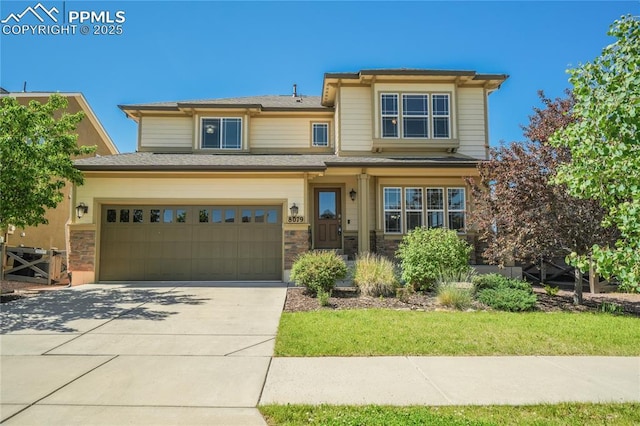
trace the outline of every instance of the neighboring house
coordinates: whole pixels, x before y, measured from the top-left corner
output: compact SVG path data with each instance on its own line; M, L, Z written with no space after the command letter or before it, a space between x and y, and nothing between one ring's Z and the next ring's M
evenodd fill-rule
M507 75L479 74L475 72L396 69L324 74L322 96L300 96L294 91L293 95L265 96L141 104L120 106L127 116L138 123L138 145L136 153L81 159L74 164L85 173L86 183L74 192L73 206L83 201L90 212L70 225L70 265L75 283L120 280L285 280L297 255L310 249L336 249L352 258L359 252L375 251L392 257L403 235L415 226L449 227L474 240L465 223L470 196L462 177L476 175L476 163L488 157L487 97L507 79Z
M71 195L71 185L67 185L63 190L64 200L54 209L49 209L46 214L48 224L41 224L36 227L18 228L9 236L8 245L13 246L21 246L48 249L54 248L65 251L66 245L66 224L70 218L72 207L69 202ZM79 146L97 146L96 154L101 156L118 154L118 150L108 135L84 97L81 93L57 93L66 98L68 102L66 112L71 114L83 111L86 117L78 124L76 132L78 136L77 142ZM0 97L15 97L19 103L25 105L33 100L42 103L46 103L53 92L9 92L0 88Z

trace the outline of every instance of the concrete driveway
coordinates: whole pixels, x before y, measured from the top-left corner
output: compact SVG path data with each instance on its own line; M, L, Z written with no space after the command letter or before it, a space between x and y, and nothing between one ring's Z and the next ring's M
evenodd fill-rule
M278 283L128 283L103 285L88 285L41 295L35 298L1 305L1 335L0 420L7 424L90 425L119 424L219 424L264 425L264 421L256 408L265 380L279 320L286 294L286 284Z

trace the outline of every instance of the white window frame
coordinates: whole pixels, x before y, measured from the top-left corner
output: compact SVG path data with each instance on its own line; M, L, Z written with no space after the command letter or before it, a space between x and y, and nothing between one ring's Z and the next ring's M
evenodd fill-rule
M433 139L451 139L451 132L452 134L451 125L451 97L449 93L432 93L430 96L430 107L431 105L430 113L431 117L430 122L430 134ZM448 110L446 115L435 115L435 109L433 105L434 100L434 96L445 96L447 99ZM448 131L448 135L445 137L435 137L435 118L447 118Z
M205 117L200 117L200 125L199 148L207 150L218 150L239 151L243 149L243 117L219 117L207 116ZM224 126L223 124L225 120L239 120L239 146L230 148L228 147L223 147L224 133ZM204 120L220 120L220 125L219 134L218 147L204 147L204 130L205 132Z
M424 218L425 196L424 198L425 190L421 187L403 187L403 193L404 201L403 199L404 213L403 211L404 218L404 222L405 232L409 232L408 228L409 224L408 216L409 212L415 213L418 212L420 213L420 223L419 227L424 226ZM421 195L421 201L419 209L409 208L407 201L408 198L407 195L408 190L419 190Z
M466 224L467 226L466 217L466 212L467 202L466 198L467 194L466 188L462 187L446 187L446 207L447 211L446 216L446 222L448 229L450 229L462 233L466 232ZM463 196L462 198L463 202L462 209L450 209L450 200L449 191L452 190L461 190ZM450 224L451 222L449 216L452 213L462 213L463 223L463 229L453 229Z
M410 231L407 227L408 223L407 216L407 212L412 212L421 211L421 227L436 228L429 225L429 213L436 212L442 214L442 228L452 230L464 235L467 231L467 187L431 187L409 186L382 186L382 217L384 234L395 235L400 235L405 234ZM412 209L408 209L406 203L407 189L420 189L422 192L422 210ZM385 194L388 189L400 190L400 210L387 208ZM442 195L443 204L441 209L437 209L429 208L428 199L428 190L438 190ZM462 192L463 198L463 202L462 209L450 209L450 198L449 194L451 190L458 190ZM400 219L400 232L387 230L387 223L386 219L387 213L394 213L398 214ZM451 228L450 213L462 213L463 225L463 229L455 229Z
M400 139L401 131L401 103L401 98L400 94L396 93L385 92L381 92L380 95L380 137L386 139ZM397 114L383 114L383 96L396 96ZM384 136L384 118L395 118L396 122L397 136Z
M447 228L447 215L446 211L447 205L447 190L443 187L427 187L425 190L425 208L426 216L425 225L429 228L438 228L440 227L429 226L429 219L428 215L432 212L438 212L442 213L442 228ZM441 191L442 197L442 209L435 209L429 208L428 199L428 190L437 190Z
M432 110L431 100L432 98L430 93L402 93L401 98L401 109L399 108L400 119L402 123L401 132L403 139L429 139L432 133L432 127L431 108ZM426 96L426 100L427 108L426 115L406 115L404 109L404 100L405 96ZM426 119L427 125L427 132L426 136L420 137L413 136L409 137L405 136L405 127L404 122L405 118L422 118Z
M312 147L329 147L330 135L329 123L325 122L312 122ZM325 127L326 131L326 140L323 144L319 144L317 140L316 139L316 127L320 127L321 126Z
M453 138L452 119L452 97L450 92L409 92L405 93L385 92L379 92L379 137L383 139L422 139L426 140L433 139L448 140ZM405 132L404 119L407 117L423 117L427 119L427 137L404 137ZM423 116L421 115L405 115L404 108L404 96L418 95L427 97L427 114ZM386 95L396 96L397 100L397 115L383 113L383 96ZM434 96L445 96L447 99L448 109L447 114L437 115L433 106ZM384 136L384 126L383 124L384 118L396 118L397 122L397 136ZM448 127L448 135L444 137L443 136L435 137L435 118L446 118Z
M404 200L403 197L403 187L395 187L389 186L387 187L383 187L383 198L382 202L383 206L383 225L385 234L403 235L403 213L404 210L403 205ZM399 205L399 209L387 209L386 200L386 189L395 189L399 190L400 198ZM387 212L392 213L397 213L399 217L400 224L399 231L387 231L387 225L386 216Z

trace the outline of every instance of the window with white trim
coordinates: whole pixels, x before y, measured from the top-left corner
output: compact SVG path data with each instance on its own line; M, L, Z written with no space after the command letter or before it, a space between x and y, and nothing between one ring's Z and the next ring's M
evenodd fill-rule
M448 188L447 191L448 213L448 225L450 229L461 231L465 229L465 188Z
M237 150L241 149L242 143L242 118L202 118L201 123L201 148L208 149L228 149Z
M399 112L398 105L398 94L381 94L381 118L382 138L397 138L399 134L398 131Z
M423 222L422 218L423 210L423 193L422 188L405 188L405 216L406 230L408 231L417 227L421 227Z
M327 147L329 144L329 127L328 123L312 123L312 146L317 147Z
M427 227L432 228L440 228L444 227L444 190L441 188L427 188Z
M384 188L384 225L385 233L391 233L402 234L402 189L398 187L393 188L389 187Z
M417 227L425 226L429 228L446 228L460 232L465 232L466 224L466 191L464 187L459 188L383 187L384 232L388 234L403 234Z
M449 94L432 94L432 111L433 119L432 117L433 138L449 138L450 134L449 125L450 121Z
M408 93L400 95L396 93L380 93L380 133L382 138L431 139L451 139L451 127L450 94L446 93Z

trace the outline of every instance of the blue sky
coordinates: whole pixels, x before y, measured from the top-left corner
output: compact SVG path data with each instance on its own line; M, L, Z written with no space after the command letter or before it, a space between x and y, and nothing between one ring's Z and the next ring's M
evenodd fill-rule
M29 91L83 92L109 134L122 152L135 151L137 126L117 108L118 104L270 94L289 94L294 82L303 94L320 95L323 72L357 71L361 69L406 67L413 68L474 70L484 73L505 73L511 76L500 90L490 96L490 144L523 139L520 125L526 123L533 107L538 105L537 90L543 89L550 97L560 96L568 85L566 69L595 58L612 39L606 35L609 25L624 13L639 14L640 1L616 2L521 2L455 2L319 2L109 1L42 1L43 7L69 11L110 11L112 18L117 10L126 12L121 35L0 35L0 85L11 91L21 91L25 80ZM3 0L0 4L0 20L37 4L38 0L13 2Z

